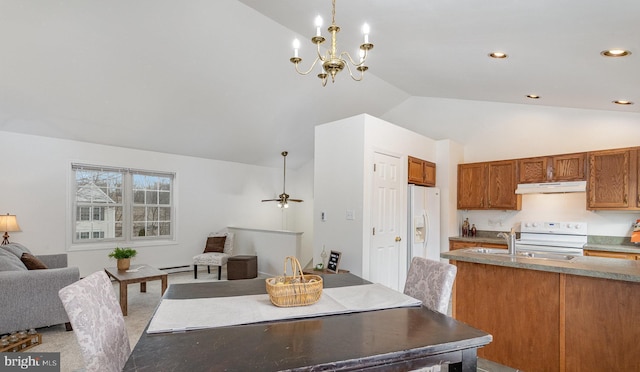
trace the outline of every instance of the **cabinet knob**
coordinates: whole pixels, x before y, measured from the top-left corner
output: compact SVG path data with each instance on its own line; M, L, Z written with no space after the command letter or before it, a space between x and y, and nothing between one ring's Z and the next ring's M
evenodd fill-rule
M401 237L397 236L395 239L396 242L400 242L401 241Z

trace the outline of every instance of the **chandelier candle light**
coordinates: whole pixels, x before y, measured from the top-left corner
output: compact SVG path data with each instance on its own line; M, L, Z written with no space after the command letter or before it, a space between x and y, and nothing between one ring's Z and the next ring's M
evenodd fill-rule
M317 47L317 56L310 68L306 71L301 71L298 66L302 60L299 56L300 41L296 38L293 43L294 55L290 60L295 66L296 71L302 75L308 75L320 61L321 72L316 76L322 80L322 86L326 86L328 75L331 75L332 82L335 82L335 77L337 73L343 70L345 66L353 80L360 81L364 78L364 72L369 68L364 64L368 55L368 51L373 48L373 44L369 43L369 26L365 23L362 28L364 38L364 42L359 46L359 60L357 63L346 51L338 54L336 36L340 29L335 23L335 0L332 0L332 24L327 28L331 35L331 46L323 57L319 46L326 40L321 34L322 19L319 15L315 21L316 31L316 35L310 39ZM350 66L350 63L361 74L355 76Z

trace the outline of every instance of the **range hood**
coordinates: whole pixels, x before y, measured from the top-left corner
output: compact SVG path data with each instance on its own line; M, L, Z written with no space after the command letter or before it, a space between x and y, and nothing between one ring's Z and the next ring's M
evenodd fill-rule
M518 194L529 194L552 193L565 193L582 192L586 192L586 181L572 181L570 182L558 182L540 183L522 184L518 184L515 193Z

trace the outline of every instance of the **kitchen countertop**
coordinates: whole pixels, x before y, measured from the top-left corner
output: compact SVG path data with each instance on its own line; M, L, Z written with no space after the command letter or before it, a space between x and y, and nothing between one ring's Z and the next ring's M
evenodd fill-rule
M610 252L631 253L640 254L640 246L629 244L605 244L591 243L587 243L584 247L584 249L589 250L606 251Z
M539 258L530 258L519 256L511 256L507 254L494 254L473 252L476 248L470 248L446 252L441 253L441 257L446 259L492 265L518 268L541 271L563 273L567 274L633 282L640 282L640 261L636 260L627 260L615 258L608 258L581 256L577 256L570 261Z
M640 246L629 242L629 237L588 236L588 242L584 247L584 249L601 251L625 253L640 254ZM496 231L478 231L477 236L475 237L465 237L457 236L449 237L449 241L478 243L505 244L507 240L495 237L499 233ZM519 233L517 233L517 237L519 238Z

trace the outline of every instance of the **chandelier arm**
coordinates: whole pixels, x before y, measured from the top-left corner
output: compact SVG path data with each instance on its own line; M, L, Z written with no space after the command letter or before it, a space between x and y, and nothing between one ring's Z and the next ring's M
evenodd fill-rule
M343 52L340 54L340 58L346 61L348 59L354 67L358 67L363 66L366 61L367 55L367 51L365 50L360 62L356 63L353 59L348 52Z
M317 45L317 59L324 62L325 60L325 58L321 52L320 45L320 43L316 43Z
M349 73L349 74L353 80L358 81L359 81L363 80L364 74L364 70L362 69L358 69L360 72L360 76L358 77L354 76L354 75L349 64L347 63L345 64ZM359 67L361 66L356 66Z
M306 71L301 71L299 68L299 63L294 63L296 71L300 74L303 75L308 75L314 68L318 62L319 58L316 58L310 68Z

